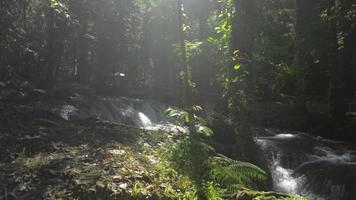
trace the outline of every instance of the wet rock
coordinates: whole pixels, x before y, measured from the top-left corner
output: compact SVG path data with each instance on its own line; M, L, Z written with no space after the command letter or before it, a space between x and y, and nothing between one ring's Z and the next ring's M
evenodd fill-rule
M263 151L269 163L269 168L273 178L274 187L277 191L301 194L305 195L312 199L324 199L347 200L356 195L356 158L352 149L348 149L344 142L326 140L319 137L313 137L305 133L287 132L282 133L276 132L274 136L265 136L256 138L257 143Z

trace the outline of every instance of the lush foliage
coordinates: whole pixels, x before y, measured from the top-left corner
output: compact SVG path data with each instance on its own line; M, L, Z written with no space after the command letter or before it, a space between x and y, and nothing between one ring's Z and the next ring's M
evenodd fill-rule
M266 181L267 174L260 168L250 163L234 160L222 155L217 154L214 148L209 144L207 139L213 135L213 131L204 125L205 123L202 118L198 117L196 112L201 111L201 106L193 106L192 111L188 113L172 109L167 109L167 115L178 119L177 123L181 125L180 121L184 122L189 128L185 139L169 147L167 154L173 162L173 167L181 173L186 175L192 179L197 186L199 198L220 199L234 192L233 186L238 185L257 189L255 183Z
M271 194L255 192L259 183L265 180L266 174L262 169L248 162L239 161L217 153L213 146L220 139L236 145L229 150L228 144L221 144L223 150L230 151L237 149L252 154L248 147L254 144L251 126L272 126L312 131L319 135L341 139L355 139L356 49L356 3L352 0L0 0L0 106L6 107L15 104L37 106L37 101L73 99L89 96L94 99L98 96L120 96L156 99L187 110L168 109L167 113L179 126L187 127L187 132L179 135L174 142L165 142L166 148L153 147L144 151L159 157L161 162L149 165L149 155L143 155L131 146L127 147L101 144L96 148L62 146L55 145L53 154L35 152L30 154L28 144L16 144L21 140L14 139L15 147L9 147L0 155L5 155L14 148L16 153L4 167L0 164L0 186L7 188L2 182L10 176L12 189L24 188L25 192L38 183L45 183L41 175L64 175L70 181L51 185L51 191L58 190L63 193L65 183L73 185L69 193L79 198L88 199L103 191L112 194L120 192L120 184L111 185L116 176L124 176L108 169L110 165L121 169L114 160L118 160L137 169L146 168L153 170L149 181L130 181L128 193L135 198L145 198L149 195L154 195L158 198L211 199L241 198L245 195L252 196L262 196ZM200 114L210 115L209 111L223 115L232 125L227 135L223 130L215 137L206 120ZM18 114L14 119L0 116L2 122L15 130L8 129L0 124L0 130L4 127L3 134L14 133L16 137L28 139L22 124L12 125L22 117L18 109L13 112ZM46 121L54 127L47 127L34 121L34 132L61 132L58 123L77 131L79 124ZM104 126L103 134L118 131L127 133L126 127L111 127L95 122L95 128ZM41 170L58 162L63 161L56 171ZM64 166L73 164L77 155L86 166ZM138 137L136 127L134 133L121 135L128 140ZM152 131L147 135L161 139L165 133ZM124 155L106 153L113 148L125 151ZM76 140L98 145L87 141L87 134ZM48 148L51 138L46 138L46 143L39 146ZM129 108L121 111L128 116L132 114ZM210 108L205 112L201 107L191 105L203 105ZM85 160L85 152L92 150L87 156L89 160ZM289 198L281 193L272 195ZM14 174L11 168L18 170L19 174ZM139 163L134 163L134 159L139 157ZM75 89L70 97L66 94ZM291 116L289 122L282 121ZM29 118L22 123L32 122ZM247 142L244 147L239 141ZM154 191L159 186L162 190ZM100 159L94 155L102 155Z

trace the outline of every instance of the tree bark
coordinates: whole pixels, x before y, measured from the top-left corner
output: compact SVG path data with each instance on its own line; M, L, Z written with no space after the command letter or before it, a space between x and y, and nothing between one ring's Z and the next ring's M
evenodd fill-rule
M331 73L329 89L329 114L330 124L333 132L344 132L346 115L347 109L347 101L352 98L353 86L352 81L353 83L352 61L355 55L356 47L355 49L356 36L356 32L352 27L339 26L345 22L333 20L329 22L329 32L332 42L329 48L330 56L329 64L330 62L329 68ZM346 32L344 39L344 46L339 48L338 42L336 36L341 32ZM335 6L339 6L343 7L342 3L346 3L339 0L331 0L329 3L329 7ZM350 31L346 30L350 28Z
M81 8L84 10L80 12L79 20L80 26L80 33L78 37L78 43L77 47L78 55L78 66L77 77L79 82L85 83L89 83L91 74L92 73L90 68L89 65L88 59L89 49L88 38L87 40L86 35L88 31L88 19L85 8ZM84 5L81 2L80 5Z
M191 102L189 80L189 67L187 62L187 58L185 42L184 30L183 17L183 7L182 0L177 0L178 18L178 38L180 45L181 62L181 66L183 74L183 106L188 107Z
M239 123L236 139L236 145L239 146L240 151L244 154L241 159L247 161L253 157L255 150L251 128L252 123L250 106L253 100L253 66L251 57L255 45L254 41L257 33L256 26L257 21L256 0L235 0L234 4L236 11L233 21L232 49L239 51L237 64L241 65L238 75L240 81L232 86L231 87L233 95L233 101L236 102L238 107L235 114ZM231 76L234 70L232 65L230 66ZM235 94L240 92L240 95Z
M295 49L296 49L294 57L294 66L296 69L297 73L296 96L296 108L302 115L307 115L308 112L306 106L306 90L305 92L306 86L306 73L308 66L308 61L309 57L308 54L310 50L307 46L308 39L308 17L311 11L310 4L309 0L295 0Z
M47 47L47 73L46 82L49 87L56 81L52 80L54 79L55 72L57 68L58 62L57 64L58 59L56 58L60 55L57 55L56 41L55 34L55 16L52 8L48 8L47 16L47 32L48 36Z

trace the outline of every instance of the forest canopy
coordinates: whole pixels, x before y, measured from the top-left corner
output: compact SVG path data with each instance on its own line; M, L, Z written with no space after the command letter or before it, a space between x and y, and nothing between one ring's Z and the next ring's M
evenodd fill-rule
M293 96L300 111L305 112L305 102L312 101L329 105L328 114L336 120L344 120L355 91L355 3L350 0L320 0L316 1L268 0L259 1L227 0L212 1L202 0L151 0L147 1L137 0L17 0L1 2L0 62L2 80L5 84L15 74L21 77L26 84L49 87L65 82L76 82L92 86L104 94L150 96L170 101L183 102L181 97L190 98L190 103L225 97L225 106L236 109L246 99L254 102L262 99L273 102L283 95Z

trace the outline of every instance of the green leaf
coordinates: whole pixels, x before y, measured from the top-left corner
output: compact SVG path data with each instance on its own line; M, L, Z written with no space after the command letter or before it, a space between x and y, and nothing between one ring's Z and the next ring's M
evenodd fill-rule
M238 71L241 67L241 65L240 64L236 64L235 66L234 64L234 70Z
M209 36L207 40L210 44L217 45L219 44L219 41L216 39L210 36Z
M197 131L197 132L206 136L209 137L213 135L213 131L209 128L205 126L199 125L198 124Z
M218 155L210 159L210 163L212 168L212 174L214 178L220 182L225 185L232 185L239 184L245 187L255 188L255 182L262 182L266 180L267 176L266 172L257 166L247 162L237 161L239 160L234 160L223 155Z
M54 0L51 0L49 6L49 7L54 9L55 8L58 6L58 2Z
M88 191L95 193L97 193L96 189L94 188L89 188Z
M168 108L165 112L166 115L170 117L173 117L180 116L180 112L177 110L170 108Z
M185 113L185 115L184 113L182 117L184 121L188 123L189 122L190 122L189 114L187 113Z

